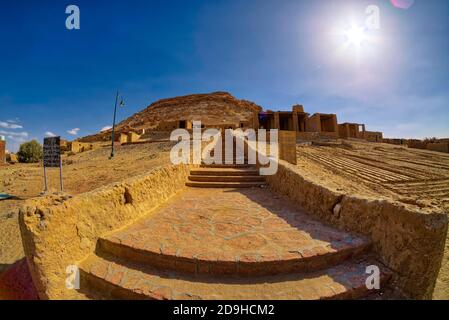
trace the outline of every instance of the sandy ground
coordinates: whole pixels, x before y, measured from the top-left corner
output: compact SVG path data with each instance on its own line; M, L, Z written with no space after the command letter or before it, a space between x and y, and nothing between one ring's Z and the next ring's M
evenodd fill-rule
M116 147L116 155L113 160L108 160L110 153L110 147L104 147L100 149L86 152L63 158L64 191L69 194L80 194L97 188L144 172L165 164L169 163L169 152L171 148L171 143L154 143L148 144ZM0 201L0 273L24 256L18 223L17 209L26 199L39 196L44 189L43 174L43 168L38 164L16 164L0 168L0 192L12 194L15 199ZM48 169L48 175L50 192L58 192L59 184L59 169Z
M362 142L358 141L347 141L327 146L323 145L317 146L297 146L297 153L298 164L303 174L314 181L322 183L335 190L342 191L349 194L378 199L383 198L408 205L417 206L424 210L442 209L449 212L449 154L434 152L425 150L413 149L387 144Z
M314 181L344 193L348 194L377 199L385 199L428 212L444 212L449 214L449 154L409 148L381 143L371 143L352 141L346 141L327 146L297 146L297 153L298 165L305 176ZM447 296L447 289L443 283L436 287L434 295L443 297ZM440 274L441 279L449 278L448 274ZM445 251L449 253L447 245Z

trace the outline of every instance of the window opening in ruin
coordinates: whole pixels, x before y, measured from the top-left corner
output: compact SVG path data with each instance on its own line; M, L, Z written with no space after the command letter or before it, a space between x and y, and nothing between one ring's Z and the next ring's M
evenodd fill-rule
M185 129L186 127L186 121L185 120L181 120L179 123L179 128L181 129Z
M268 130L273 129L272 123L273 125L274 121L274 115L272 114L263 113L259 114L259 128Z
M322 116L320 117L321 125L321 131L326 132L334 132L334 125L333 118L331 117Z
M293 130L293 119L291 114L280 114L279 116L280 126L280 130L289 130L289 131Z

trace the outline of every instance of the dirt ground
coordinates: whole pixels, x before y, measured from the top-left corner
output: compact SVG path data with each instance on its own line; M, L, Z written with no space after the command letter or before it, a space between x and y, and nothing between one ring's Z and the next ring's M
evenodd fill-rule
M342 191L349 194L378 199L383 198L410 205L417 206L425 210L438 208L449 212L449 154L409 148L381 143L371 143L356 141L346 141L333 143L308 146L297 146L297 153L298 165L305 176L314 181L322 183L335 190Z
M308 146L297 146L297 158L302 174L311 180L343 193L367 198L384 199L411 207L417 207L426 212L444 212L449 214L449 154L411 148L381 143L370 143L350 140L352 141L338 142ZM447 297L447 286L442 281L435 289L435 297ZM443 272L440 276L442 280L448 279L449 275ZM446 244L446 256L449 249Z
M110 147L106 146L99 149L70 156L63 156L63 162L64 192L70 195L74 195L86 192L111 183L119 181L169 163L169 152L171 148L171 143L158 143L124 146L117 147L115 156L112 160L108 160L110 153ZM0 168L0 193L8 193L14 196L14 199L0 201L0 274L10 266L24 256L18 223L17 209L26 199L39 196L44 189L43 172L42 166L38 164L16 164ZM59 188L59 169L47 169L50 192L57 192Z

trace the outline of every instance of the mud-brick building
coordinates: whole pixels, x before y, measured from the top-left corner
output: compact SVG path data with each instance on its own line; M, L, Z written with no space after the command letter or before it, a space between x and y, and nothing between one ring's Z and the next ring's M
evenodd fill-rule
M336 139L341 138L352 138L367 139L371 141L382 141L382 133L365 131L365 124L347 123L338 125L337 114L316 113L312 115L304 111L303 105L295 105L289 110L277 111L265 110L260 106L250 101L237 99L227 92L215 92L208 94L196 94L160 100L152 104L145 109L120 122L116 127L117 132L122 133L133 131L145 136L148 132L170 132L176 129L183 129L192 130L194 121L200 121L202 129L214 128L221 129L251 128L256 130L261 129L276 129L283 131L295 132L298 140L314 140L324 138ZM110 136L110 132L106 132L96 140L107 140ZM83 138L83 142L95 141L96 137Z
M67 148L66 146L67 151L69 151L73 153L79 153L91 150L93 150L100 147L100 146L95 144L89 143L85 143L77 141L67 142Z
M353 138L356 139L364 139L366 130L365 131L365 126L364 124L352 123L344 123L338 125L339 137L345 139Z
M364 134L363 139L364 139L371 142L383 142L383 133L381 132L365 131Z
M312 137L319 137L338 138L338 131L337 116L334 114L326 114L316 113L311 116L305 112L302 105L296 105L292 107L292 111L279 111L275 112L270 110L259 112L258 117L258 125L254 129L277 129L283 131L291 131L296 132L297 138L302 139L308 139Z
M5 165L6 163L6 143L5 138L4 136L0 136L0 165Z
M140 135L133 131L121 131L120 133L115 135L115 141L119 143L119 144L134 143L138 142L140 139L141 135Z
M306 124L306 132L318 132L321 136L325 137L334 138L338 138L338 131L337 116L334 114L326 114L316 113L307 119Z

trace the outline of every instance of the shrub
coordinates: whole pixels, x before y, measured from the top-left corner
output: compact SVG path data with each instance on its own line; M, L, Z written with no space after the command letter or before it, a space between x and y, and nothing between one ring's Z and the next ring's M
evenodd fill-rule
M43 150L42 145L37 142L36 140L33 140L29 142L26 142L20 145L19 151L17 154L19 162L26 163L35 163L40 161L43 157Z

